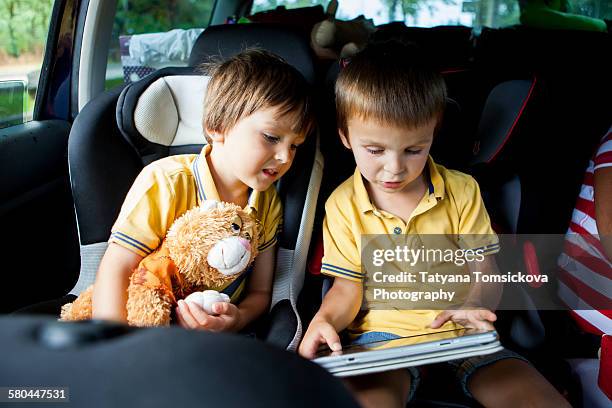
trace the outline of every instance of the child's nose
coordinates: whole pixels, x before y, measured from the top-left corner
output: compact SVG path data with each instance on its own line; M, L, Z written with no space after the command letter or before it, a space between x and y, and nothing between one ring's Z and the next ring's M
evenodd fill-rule
M385 170L390 173L394 174L398 174L402 172L403 170L403 164L400 158L398 157L394 157L389 159L384 167Z
M289 149L284 148L280 148L276 153L274 158L283 164L284 164L288 162L290 155Z

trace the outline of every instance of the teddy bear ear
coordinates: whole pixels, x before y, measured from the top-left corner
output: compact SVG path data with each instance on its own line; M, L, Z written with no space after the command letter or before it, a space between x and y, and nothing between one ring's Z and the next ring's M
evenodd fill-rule
M200 208L204 210L210 210L218 208L220 206L220 202L216 200L205 200L200 204Z

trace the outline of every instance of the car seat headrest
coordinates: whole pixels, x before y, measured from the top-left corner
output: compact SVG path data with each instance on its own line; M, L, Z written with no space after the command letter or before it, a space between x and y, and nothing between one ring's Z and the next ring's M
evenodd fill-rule
M493 163L512 137L531 99L536 82L536 78L529 80L512 80L503 82L495 86L488 95L478 126L477 135L471 165L475 165L479 163Z
M313 83L315 79L311 50L308 42L302 35L288 27L269 24L254 24L239 24L210 26L199 36L194 45L189 58L189 65L195 67L204 62L208 61L210 57L219 56L224 59L232 56L250 47L257 47L265 49L278 55L284 59L301 73L309 83Z
M122 92L118 100L116 113L118 126L121 132L127 141L146 162L151 161L146 159L149 155L153 160L162 152L167 154L170 147L187 146L195 146L195 150L205 143L202 127L203 107L203 100L209 77L199 74L190 68L164 68L138 81L127 86Z

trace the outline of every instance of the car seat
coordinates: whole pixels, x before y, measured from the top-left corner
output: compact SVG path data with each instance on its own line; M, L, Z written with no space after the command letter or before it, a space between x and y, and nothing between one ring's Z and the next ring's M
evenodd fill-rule
M239 52L247 46L260 46L278 54L291 63L312 83L313 74L308 45L296 34L286 29L255 24L244 26L228 25L211 27L204 31L195 43L190 59L190 67L161 69L121 90L108 91L91 101L76 118L69 139L69 156L70 174L81 247L81 268L79 280L69 294L77 295L94 281L99 262L106 249L110 230L129 187L144 165L163 157L176 154L199 152L204 142L201 130L202 102L207 80L193 68L208 57L226 58ZM300 149L291 170L278 182L277 189L284 204L284 227L278 238L278 248L272 302L269 318L262 332L265 339L284 348L295 349L301 337L301 324L295 304L302 285L323 163L318 148L318 137L311 137Z
M153 407L254 406L280 408L295 405L301 406L355 408L359 406L339 379L334 377L316 364L305 360L294 354L244 336L183 329L175 326L137 329L109 322L61 323L50 317L32 316L0 317L0 348L4 351L0 369L0 382L16 388L23 388L25 384L52 384L44 388L63 389L64 395L56 393L61 399L50 400L51 395L44 397L50 405L93 408L116 407L148 408ZM25 406L35 406L26 402Z

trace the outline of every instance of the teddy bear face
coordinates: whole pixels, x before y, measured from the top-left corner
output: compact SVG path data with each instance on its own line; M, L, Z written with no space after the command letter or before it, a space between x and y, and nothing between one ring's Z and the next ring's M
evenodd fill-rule
M232 219L230 227L231 232L235 235L223 238L214 245L209 251L207 258L208 264L222 274L226 276L231 276L244 270L250 262L251 254L251 242L253 234L253 229L243 225L243 221L239 214Z
M259 235L259 226L256 220L237 205L229 203L221 203L213 204L208 203L190 210L174 222L167 235L166 241L170 255L183 279L184 287L193 290L218 286L234 279L236 275L244 271L253 260L257 254Z

